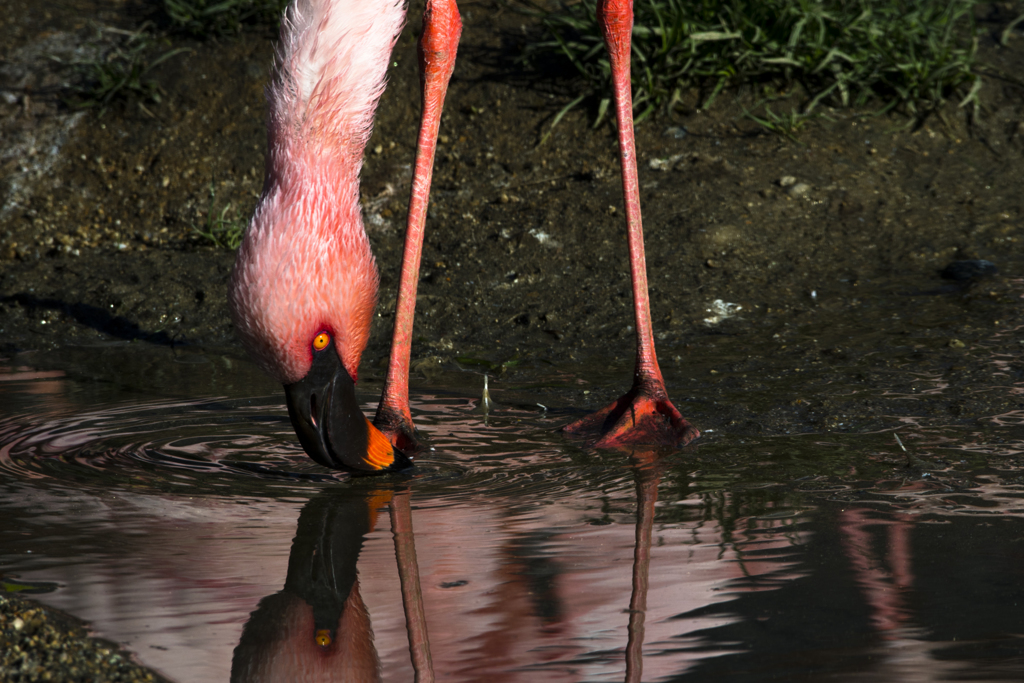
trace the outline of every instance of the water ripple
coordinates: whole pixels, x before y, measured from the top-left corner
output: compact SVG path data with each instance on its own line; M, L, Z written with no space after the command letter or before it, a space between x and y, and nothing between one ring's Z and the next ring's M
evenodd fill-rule
M219 398L198 401L164 400L106 406L69 415L22 414L0 420L0 474L6 482L32 480L36 484L103 490L170 492L187 490L191 494L279 496L287 492L312 492L309 488L336 484L361 485L343 473L325 470L311 461L296 442L285 408L278 396L259 399L232 400ZM581 487L604 490L626 486L624 458L588 454L580 463L579 450L556 433L557 422L538 411L510 407L486 415L465 399L426 395L413 402L418 426L431 449L420 455L413 474L421 491L445 494L449 501L480 495L482 489L495 496L533 494L548 498L566 496Z

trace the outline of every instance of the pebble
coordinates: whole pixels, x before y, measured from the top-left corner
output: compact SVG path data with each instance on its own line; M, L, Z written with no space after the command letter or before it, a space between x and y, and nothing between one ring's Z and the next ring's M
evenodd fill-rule
M940 276L945 279L960 281L964 281L973 280L996 275L999 269L992 262L981 259L970 259L968 260L959 260L951 262L940 272Z
M798 198L806 196L811 189L808 183L798 182L788 187L787 192L791 197Z
M710 303L706 311L712 315L704 319L704 322L709 325L714 325L726 319L738 315L743 308L742 305L725 301L721 299L717 299Z
M136 683L155 683L167 680L131 661L130 655L103 641L89 637L85 627L74 618L60 612L15 596L0 594L0 681L15 683L33 683L37 681Z

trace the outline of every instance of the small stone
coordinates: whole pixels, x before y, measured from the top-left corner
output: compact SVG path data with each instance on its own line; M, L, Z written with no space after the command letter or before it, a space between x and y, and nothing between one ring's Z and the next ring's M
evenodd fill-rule
M742 245L748 241L749 237L744 231L731 224L716 224L692 231L690 235L691 241L699 243L716 254L720 254L724 250L738 245Z
M789 187L797 183L796 177L787 175L782 177L778 181L778 185L784 188Z
M650 169L661 171L670 171L674 169L676 165L684 156L683 154L676 154L669 157L663 158L652 158L648 163Z
M811 188L807 183L799 182L792 185L788 188L787 192L791 197L798 198L806 196Z
M996 275L998 270L994 263L981 259L968 259L966 260L959 260L951 262L940 271L940 276L945 279L960 281L965 281L974 280Z
M957 349L962 349L966 346L964 342L958 339L949 339L948 345L950 348Z

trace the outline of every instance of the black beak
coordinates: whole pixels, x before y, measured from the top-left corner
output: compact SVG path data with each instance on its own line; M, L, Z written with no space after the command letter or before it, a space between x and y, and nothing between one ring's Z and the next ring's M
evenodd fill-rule
M408 457L394 447L364 416L356 399L354 382L338 356L332 340L324 349L315 352L312 365L305 378L285 386L286 400L290 418L302 447L312 459L325 467L353 472L374 473L402 470L413 465Z

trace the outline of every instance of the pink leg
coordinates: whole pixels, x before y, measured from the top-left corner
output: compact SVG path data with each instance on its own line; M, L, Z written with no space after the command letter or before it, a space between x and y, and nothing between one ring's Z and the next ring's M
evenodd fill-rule
M630 71L631 32L633 24L632 0L599 0L597 11L610 57L619 137L625 209L628 226L629 253L635 312L637 355L633 385L630 391L611 405L594 414L565 427L566 432L576 434L598 433L600 437L594 446L605 448L642 443L681 446L698 437L700 432L687 422L669 400L662 375L656 359L649 302L633 128Z
M422 246L433 164L440 121L446 91L454 66L462 25L456 2L452 0L428 0L424 14L423 29L419 45L421 84L423 92L422 115L413 180L390 359L382 397L373 423L401 450L415 451L416 445L408 398L408 383L413 325Z

